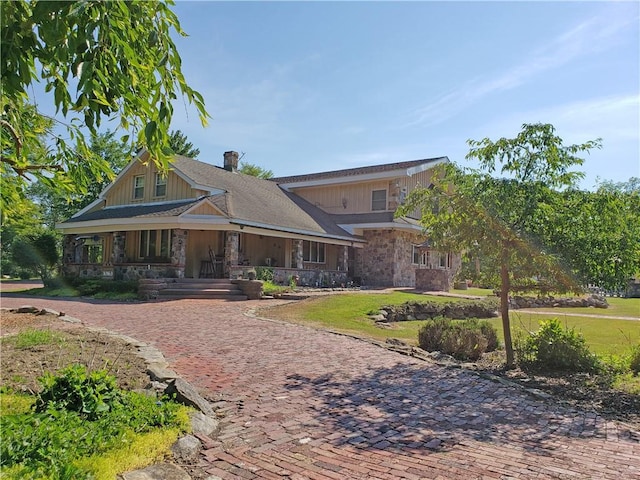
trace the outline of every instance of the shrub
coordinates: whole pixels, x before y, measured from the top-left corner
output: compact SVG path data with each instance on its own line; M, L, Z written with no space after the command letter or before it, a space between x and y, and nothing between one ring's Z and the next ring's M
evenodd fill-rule
M63 369L57 377L47 372L40 380L43 388L36 401L35 406L36 412L43 412L51 408L58 410L77 412L90 420L94 420L105 413L113 409L122 403L122 396L116 384L116 379L103 370L88 372L85 366L76 364Z
M599 358L590 352L583 337L572 328L563 328L558 319L551 319L540 322L540 329L523 339L518 337L515 346L515 350L518 362L523 370L542 370L580 372L595 372L601 369Z
M483 353L496 349L498 345L497 334L494 327L487 322L474 319L470 319L462 321L454 321L444 317L440 317L427 321L419 331L418 337L419 345L422 349L429 351L440 351L460 360L478 360Z
M255 266L256 275L256 279L261 280L267 282L273 282L274 276L274 269L271 267L259 266Z

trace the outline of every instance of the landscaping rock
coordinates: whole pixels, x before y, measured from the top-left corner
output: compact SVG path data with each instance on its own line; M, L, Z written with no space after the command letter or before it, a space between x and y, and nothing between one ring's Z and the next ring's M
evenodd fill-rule
M202 434L208 436L212 434L219 429L219 422L215 419L205 415L201 412L191 412L190 417L192 430L194 434Z
M121 476L122 480L191 480L191 477L181 468L175 465L167 463L160 463L142 469L129 472L126 473Z
M149 364L148 367L147 372L152 380L160 382L167 382L177 378L178 374L172 370L168 369L164 363L158 363L154 362Z
M33 306L25 305L13 310L16 313L37 313L41 310L40 309Z
M165 394L175 398L175 401L196 408L206 415L212 417L216 415L209 403L187 382L180 378L177 378L170 382L164 392Z
M191 462L197 458L202 448L201 442L194 435L187 435L182 437L173 445L171 449L175 459L181 461Z

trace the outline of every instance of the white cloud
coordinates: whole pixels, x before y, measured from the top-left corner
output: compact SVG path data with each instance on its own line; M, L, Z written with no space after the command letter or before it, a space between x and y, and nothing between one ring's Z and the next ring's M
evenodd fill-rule
M415 111L407 126L423 125L427 126L437 124L456 115L487 96L517 87L530 81L540 74L563 66L578 58L583 57L612 48L618 43L619 34L637 21L635 17L602 15L587 20L567 31L528 55L525 55L526 61L502 72L493 78L475 79L450 91L430 104Z

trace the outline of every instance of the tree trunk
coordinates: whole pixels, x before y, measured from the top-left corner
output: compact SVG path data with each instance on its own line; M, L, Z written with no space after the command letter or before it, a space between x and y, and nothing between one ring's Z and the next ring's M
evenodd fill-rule
M508 251L505 246L503 248L501 266L500 272L501 276L501 288L500 293L501 313L505 346L507 368L513 368L515 362L510 328L509 307L509 295L510 287L509 274Z

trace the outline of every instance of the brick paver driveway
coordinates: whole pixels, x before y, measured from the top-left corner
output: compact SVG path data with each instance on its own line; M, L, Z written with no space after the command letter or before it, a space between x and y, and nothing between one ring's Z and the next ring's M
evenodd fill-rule
M606 421L593 413L578 412L535 399L519 389L483 379L469 372L440 367L393 353L361 341L303 327L247 317L242 312L258 303L185 300L142 304L113 304L3 297L2 307L30 304L63 311L94 325L125 333L159 347L173 367L212 401L225 400L223 427L218 440L203 452L203 466L215 478L400 478L417 479L536 478L623 479L640 478L640 434L621 424Z

